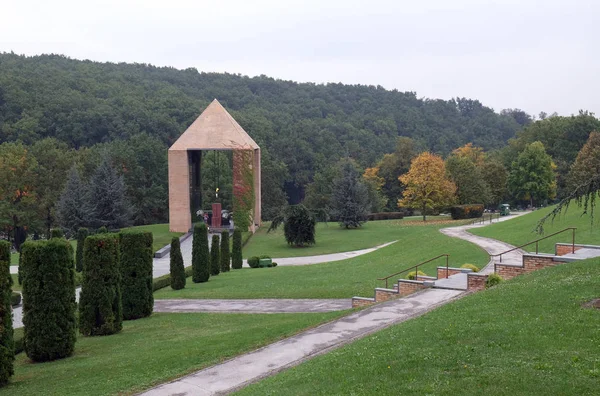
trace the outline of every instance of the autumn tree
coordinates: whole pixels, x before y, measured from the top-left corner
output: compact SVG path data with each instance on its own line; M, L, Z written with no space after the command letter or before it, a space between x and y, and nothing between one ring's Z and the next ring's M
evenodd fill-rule
M468 143L456 149L452 152L452 156L453 156L470 160L475 166L480 167L482 166L485 160L485 154L483 148L474 146L472 143Z
M539 203L546 200L555 198L556 194L556 179L554 171L556 167L553 162L551 157L547 154L543 144L540 142L534 142L527 146L524 150L513 163L509 177L509 189L515 198L525 200L529 200L531 207L534 203Z
M572 190L587 182L595 176L600 174L600 132L592 132L589 136L588 140L579 152L575 161L571 167L568 179L568 187Z
M398 178L398 175L402 175L408 172L411 164L411 160L416 156L415 142L410 138L406 137L398 137L394 152L390 154L385 154L382 159L377 165L378 169L377 175L383 179L384 183L381 189L384 195L387 199L387 208L393 211L399 199L401 198L404 187Z
M411 207L420 209L423 216L423 221L426 221L426 216L427 212L435 209L439 209L451 205L454 201L454 196L456 189L454 183L447 178L445 166L443 159L438 156L428 152L424 152L412 160L410 170L405 174L398 178L406 187L402 195L402 199L398 201L398 207Z
M386 205L387 205L388 199L383 193L382 188L385 183L385 179L379 176L379 167L374 167L372 168L367 168L362 176L362 182L366 185L370 204L370 211L373 213L381 212Z

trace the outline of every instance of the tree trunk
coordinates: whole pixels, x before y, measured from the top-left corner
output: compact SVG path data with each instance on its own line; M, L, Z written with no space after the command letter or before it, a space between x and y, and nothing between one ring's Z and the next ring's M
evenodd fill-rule
M422 213L423 221L426 222L426 207L424 204L422 208Z

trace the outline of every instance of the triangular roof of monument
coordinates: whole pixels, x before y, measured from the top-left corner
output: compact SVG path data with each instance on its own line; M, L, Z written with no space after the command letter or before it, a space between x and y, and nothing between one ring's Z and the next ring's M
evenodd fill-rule
M218 101L216 98L189 127L168 150L218 150L223 149L227 150L238 149L259 149L259 147L255 142L244 130Z

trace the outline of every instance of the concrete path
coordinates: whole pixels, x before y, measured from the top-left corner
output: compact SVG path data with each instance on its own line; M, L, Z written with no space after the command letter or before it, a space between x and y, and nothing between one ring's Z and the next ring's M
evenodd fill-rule
M148 396L169 395L176 396L197 396L229 393L258 380L298 364L308 359L395 324L421 315L438 306L449 302L461 296L462 292L453 290L429 289L410 296L376 305L345 317L304 332L260 349L234 358L221 364L210 367L166 384L161 385L141 394Z
M174 299L170 300L155 300L154 307L154 312L179 313L209 312L230 313L297 313L328 312L344 310L352 308L352 304L351 299L248 299L232 300L210 299Z

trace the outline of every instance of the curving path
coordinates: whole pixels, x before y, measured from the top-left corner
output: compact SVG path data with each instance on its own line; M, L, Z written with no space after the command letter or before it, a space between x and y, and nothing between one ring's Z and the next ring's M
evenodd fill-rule
M328 312L344 310L352 308L352 304L351 299L241 299L237 300L207 299L171 299L167 300L155 300L154 305L154 312L177 313L214 312L215 313L305 313Z

